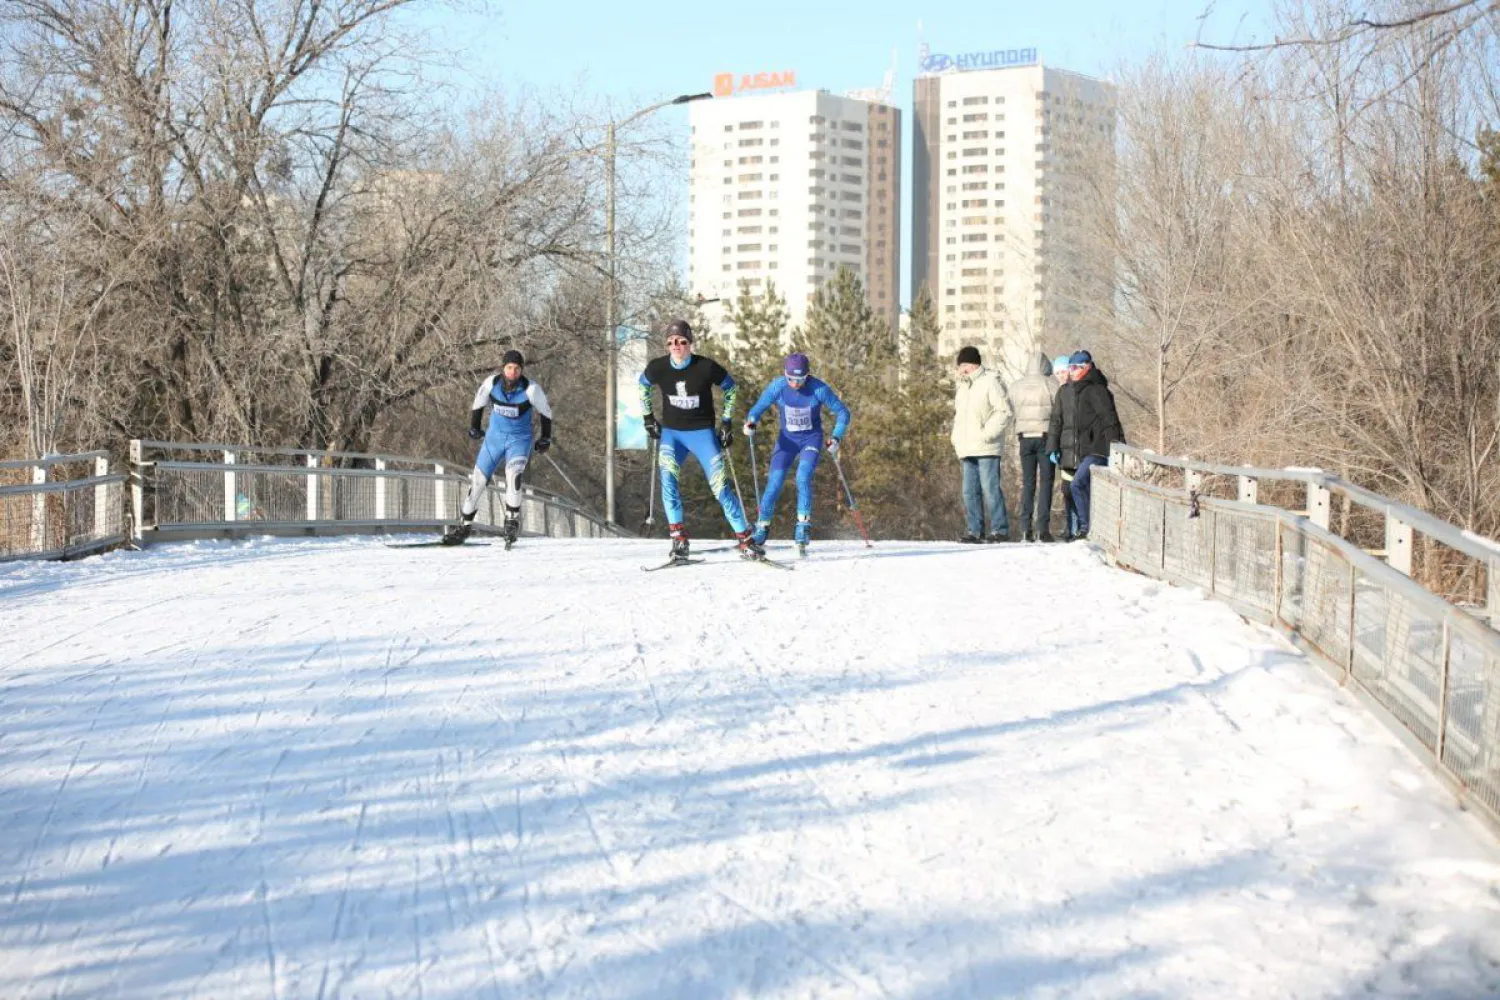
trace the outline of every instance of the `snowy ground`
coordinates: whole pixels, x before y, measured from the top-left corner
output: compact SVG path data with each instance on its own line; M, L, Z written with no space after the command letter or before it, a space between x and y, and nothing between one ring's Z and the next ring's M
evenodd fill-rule
M1198 595L1105 567L1087 546L825 545L791 574L729 561L646 575L666 543L524 541L518 548L396 549L370 539L187 545L58 565L0 566L0 997L588 997L1211 998L1494 997L1500 994L1500 848L1361 707L1275 637Z

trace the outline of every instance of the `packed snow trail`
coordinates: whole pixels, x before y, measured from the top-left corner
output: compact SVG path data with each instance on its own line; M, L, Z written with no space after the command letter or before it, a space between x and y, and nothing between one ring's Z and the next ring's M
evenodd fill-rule
M374 539L189 544L64 564L0 566L0 997L804 998L1472 998L1500 996L1500 847L1366 711L1278 638L1197 594L1109 568L1090 547L819 543L795 573L771 573L719 552L700 565L648 575L667 543L524 540L517 548L391 549Z

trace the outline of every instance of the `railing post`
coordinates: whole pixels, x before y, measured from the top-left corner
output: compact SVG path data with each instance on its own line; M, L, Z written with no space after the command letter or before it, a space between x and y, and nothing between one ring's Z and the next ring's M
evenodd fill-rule
M434 519L439 520L445 520L445 483L443 479L445 472L443 464L435 464L434 468L437 477L434 486Z
M305 460L308 470L306 492L306 519L310 522L316 522L319 518L320 504L319 491L320 477L316 471L318 464L318 457L309 453Z
M1452 625L1450 620L1445 620L1443 626L1437 714L1437 731L1435 743L1435 756L1440 766L1443 761L1448 715L1448 693L1452 638Z
M1283 523L1278 515L1273 521L1276 531L1274 549L1275 567L1273 596L1272 623L1273 627L1283 620L1281 612L1284 593L1284 570L1285 560L1283 530Z
M1356 646L1356 604L1358 569L1353 563L1346 563L1349 570L1349 577L1348 598L1349 602L1348 621L1348 648L1344 666L1344 675L1340 683L1346 685L1352 675L1352 668Z
M109 533L108 503L109 490L107 485L101 484L94 487L94 522L93 531L95 540L105 537ZM109 472L109 463L107 457L99 457L94 460L94 476L101 478L107 476Z
M1258 480L1251 476L1241 475L1238 479L1238 489L1237 494L1239 502L1250 504L1258 504Z
M1209 575L1210 579L1209 592L1211 596L1217 596L1217 562L1218 544L1217 521L1218 513L1217 509L1210 507L1208 512L1209 518L1209 544L1210 556Z
M1329 490L1319 482L1308 482L1307 487L1307 516L1312 523L1325 530L1329 530L1330 522L1331 495Z
M375 482L375 520L382 520L386 519L386 481L384 476L377 476ZM377 471L384 471L386 467L385 459L376 458L375 467Z
M1490 625L1496 629L1500 629L1500 557L1489 559L1486 567L1487 585L1487 609Z
M132 439L129 443L128 459L132 469L130 480L131 504L131 527L130 532L133 543L138 546L142 544L143 539L144 489L144 467L142 442L138 439Z
M38 492L33 496L31 527L31 543L34 553L40 553L46 550L47 537L46 524L47 519L46 492ZM31 481L33 485L44 485L47 481L47 466L41 465L32 469Z
M228 522L235 522L237 513L237 502L236 477L232 468L226 468L224 476L224 520ZM231 467L236 463L236 453L226 450L223 457L224 465Z
M1385 519L1385 539L1386 561L1393 568L1407 576L1411 576L1412 564L1413 530L1411 526L1403 523L1388 512Z

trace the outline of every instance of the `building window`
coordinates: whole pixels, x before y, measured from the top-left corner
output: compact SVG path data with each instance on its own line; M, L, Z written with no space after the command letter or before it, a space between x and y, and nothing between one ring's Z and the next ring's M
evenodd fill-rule
M989 130L970 130L962 133L963 140L981 140L989 138Z
M963 99L964 106L968 106L985 105L989 103L989 98L986 96L975 96L973 97L967 97Z
M750 130L761 129L764 125L764 121L748 121L739 123L739 129L744 130Z

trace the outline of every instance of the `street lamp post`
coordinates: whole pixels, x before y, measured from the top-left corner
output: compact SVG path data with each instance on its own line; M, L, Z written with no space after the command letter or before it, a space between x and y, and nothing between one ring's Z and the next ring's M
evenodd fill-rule
M605 457L606 521L616 524L615 466L616 462L616 396L618 341L617 337L619 300L618 294L615 215L616 187L616 129L625 126L662 108L714 97L711 92L677 96L637 111L619 123L611 119L607 127L605 152L606 170L606 248L608 283L607 306L606 443Z

